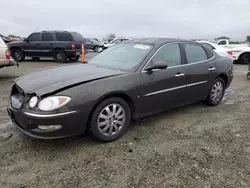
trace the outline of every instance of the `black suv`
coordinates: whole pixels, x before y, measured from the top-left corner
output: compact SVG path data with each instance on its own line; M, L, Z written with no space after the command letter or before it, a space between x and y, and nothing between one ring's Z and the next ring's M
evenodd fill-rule
M81 53L82 43L84 43L84 39L80 34L76 32L58 31L44 31L32 33L29 37L24 39L24 41L13 42L8 44L12 56L15 60L19 62L25 60L26 56L32 57L33 60L38 60L43 57L52 57L56 62L60 62L62 63L67 61L67 59L73 61L77 61L79 58Z

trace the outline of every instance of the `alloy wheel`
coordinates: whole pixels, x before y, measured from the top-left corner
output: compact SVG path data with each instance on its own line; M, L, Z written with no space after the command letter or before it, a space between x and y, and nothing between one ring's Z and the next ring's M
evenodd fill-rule
M20 52L16 51L14 54L15 57L17 61L21 61L22 58Z
M123 127L124 127L126 118L126 114L125 110L120 104L114 103L112 104L107 105L109 106L104 107L102 111L100 113L97 121L98 129L102 135L107 136L112 136L118 134Z
M223 95L223 84L219 81L217 81L214 85L212 89L212 93L211 95L213 102L218 103L216 102L220 101Z

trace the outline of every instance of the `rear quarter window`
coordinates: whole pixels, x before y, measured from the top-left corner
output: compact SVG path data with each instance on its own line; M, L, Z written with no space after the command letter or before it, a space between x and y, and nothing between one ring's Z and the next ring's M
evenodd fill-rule
M78 33L71 33L73 37L75 42L84 42L85 41L82 35Z
M54 35L56 35L56 39L59 41L67 41L72 42L73 40L73 38L71 34L67 32L64 32L60 33L62 32L58 32Z

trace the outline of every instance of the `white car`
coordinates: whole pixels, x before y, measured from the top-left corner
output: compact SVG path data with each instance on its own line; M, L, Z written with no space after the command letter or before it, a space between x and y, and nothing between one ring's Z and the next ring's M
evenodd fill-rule
M18 64L12 59L12 57L10 55L10 51L7 46L5 42L3 40L1 36L0 37L0 68L13 66Z
M232 54L233 56L232 52L233 54L232 50L226 48L218 45L217 44L206 41L196 41L202 44L204 46L214 51L221 56L227 57L233 60L235 59L233 57Z
M109 42L104 42L103 45L106 50L107 48L119 43L129 40L133 40L130 38L116 38L111 41Z

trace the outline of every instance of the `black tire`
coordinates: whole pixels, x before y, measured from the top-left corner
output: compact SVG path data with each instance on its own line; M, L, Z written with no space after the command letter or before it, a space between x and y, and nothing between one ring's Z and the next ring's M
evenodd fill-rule
M94 48L95 53L96 52L100 52L100 48L102 47L96 46Z
M71 61L78 61L80 57L80 55L76 56L67 58Z
M246 76L249 81L250 79L250 72L248 72Z
M35 61L39 61L41 59L38 57L33 57L32 60Z
M215 79L210 89L209 94L205 102L207 102L205 103L211 106L215 106L219 105L222 100L224 96L225 88L225 83L224 78L223 80L220 76L219 78ZM215 87L221 85L221 90L216 90ZM215 85L218 84L220 85Z
M239 60L238 63L241 64L250 64L250 53L246 53L242 55L241 55Z
M55 51L54 52L54 56L53 54L54 61L59 63L63 63L67 62L67 58L64 51L62 50L57 50Z
M13 49L12 51L12 55L13 59L17 62L21 62L25 60L25 54L19 49Z
M109 98L103 101L97 106L92 115L91 118L89 126L89 131L92 137L97 140L103 142L108 142L113 141L121 137L129 126L130 124L131 117L131 113L129 105L128 106L127 102L120 98L115 97L113 98ZM114 123L116 125L111 125L111 122L114 116L114 113L113 116L111 118L106 120L107 121L109 122L109 128L105 131L109 132L111 128L113 130L111 135L104 135L98 127L99 116L107 106L112 105L114 104L119 105L122 107L124 114L125 112L124 121L123 119L124 123L123 126L120 127L117 133L115 131L114 135L112 135L114 130L116 129L112 126L119 126L118 124ZM114 122L116 121L115 119Z

